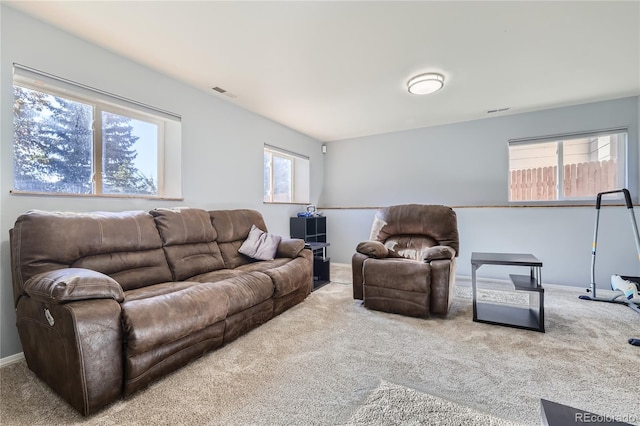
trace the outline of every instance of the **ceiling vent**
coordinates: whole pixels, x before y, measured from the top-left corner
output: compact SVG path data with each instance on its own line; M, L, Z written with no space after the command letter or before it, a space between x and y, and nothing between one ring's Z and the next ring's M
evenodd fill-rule
M216 86L212 88L212 90L230 98L236 98L237 96L220 87Z
M509 107L505 107L507 108L503 108L488 110L486 112L487 114L491 114L500 112L504 112L509 110Z

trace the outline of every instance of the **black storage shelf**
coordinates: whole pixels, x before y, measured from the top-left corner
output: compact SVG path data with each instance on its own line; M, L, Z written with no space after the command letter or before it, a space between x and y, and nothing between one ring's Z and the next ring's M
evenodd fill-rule
M315 217L290 217L290 233L291 238L299 238L304 240L307 242L327 242L326 227L326 217L322 216Z
M498 325L504 325L519 328L541 331L540 320L540 314L537 310L526 307L519 307L477 302L476 309L476 322L480 322Z
M510 274L509 276L514 286L515 290L527 291L540 293L544 292L544 288L538 284L535 278L534 278L529 275Z

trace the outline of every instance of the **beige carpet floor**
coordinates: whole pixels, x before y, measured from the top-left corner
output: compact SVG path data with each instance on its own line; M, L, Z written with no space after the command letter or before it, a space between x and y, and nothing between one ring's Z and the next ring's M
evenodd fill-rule
M546 334L472 322L470 289L463 280L459 281L457 297L447 318L418 319L368 310L352 298L349 266L335 264L331 271L334 282L315 291L302 303L238 339L156 382L131 397L117 401L90 418L83 418L56 396L28 370L24 361L0 369L0 423L4 425L60 424L116 425L179 424L202 425L331 425L358 424L359 415L373 394L387 383L459 405L479 413L521 424L539 425L540 397L592 412L621 418L632 424L640 424L640 348L626 344L629 337L640 337L640 316L623 306L577 300L581 290L546 285ZM396 402L390 411L398 419L385 424L417 424L410 414L423 399L419 399L398 410Z
M356 411L346 426L389 425L410 425L471 426L475 425L492 426L517 426L517 423L498 418L446 400L402 386L383 381L378 387L370 393L365 401Z

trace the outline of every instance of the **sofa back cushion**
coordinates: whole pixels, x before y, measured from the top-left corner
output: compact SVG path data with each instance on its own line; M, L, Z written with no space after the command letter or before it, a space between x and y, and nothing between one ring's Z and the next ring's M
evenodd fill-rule
M193 208L177 208L173 209L159 208L149 212L154 216L163 244L164 251L173 275L173 279L177 281L184 280L196 275L224 268L224 264L220 249L216 241L218 235L216 230L212 225L209 213L204 210Z
M218 235L217 241L219 245L226 268L235 268L242 265L247 264L252 261L249 257L243 255L238 252L242 244L246 239L253 225L265 232L268 231L262 215L258 211L247 209L238 209L234 210L218 210L209 212L213 226L216 230Z
M136 288L170 280L171 273L161 248L162 242L152 216L142 211L73 213L32 210L18 217L11 233L12 272L14 280L14 295L16 299L24 293L23 285L30 278L40 273L70 267L91 269L107 275L118 281L124 290Z

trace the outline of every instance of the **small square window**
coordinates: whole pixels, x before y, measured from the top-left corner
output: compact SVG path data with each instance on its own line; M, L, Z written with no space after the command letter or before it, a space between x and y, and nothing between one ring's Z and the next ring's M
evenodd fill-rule
M309 203L309 159L300 155L288 152L271 147L265 146L264 151L264 196L263 201L267 203Z

